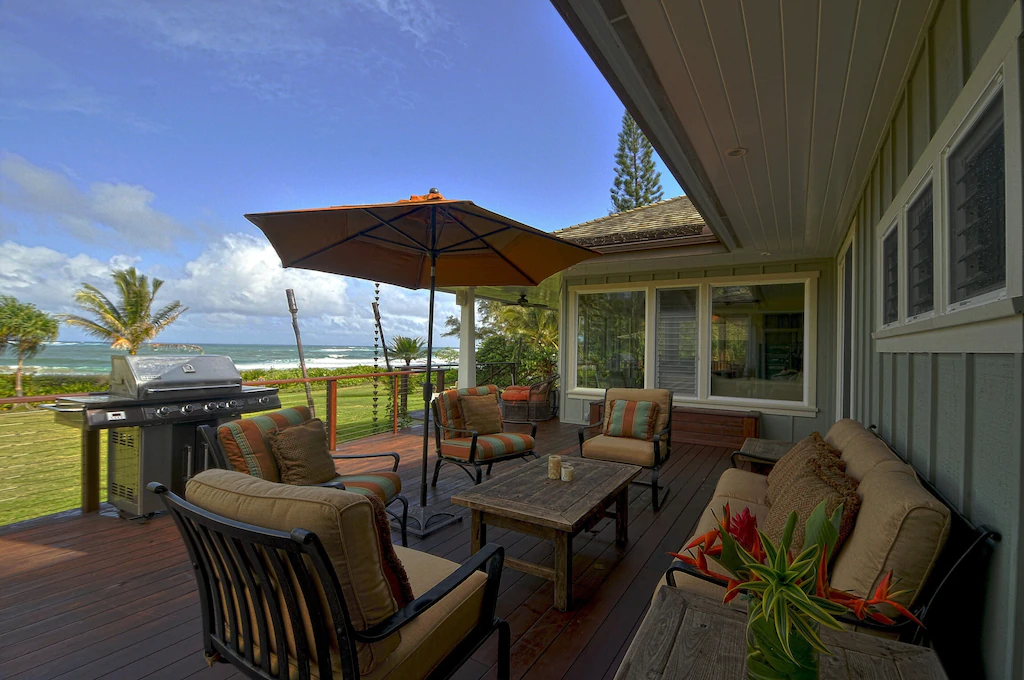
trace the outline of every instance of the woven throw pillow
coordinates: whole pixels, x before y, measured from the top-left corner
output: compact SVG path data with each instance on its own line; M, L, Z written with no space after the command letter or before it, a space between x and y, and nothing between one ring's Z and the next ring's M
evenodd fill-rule
M282 483L302 486L325 483L338 475L329 451L326 430L321 420L314 418L300 425L271 430L266 434L279 468Z
M381 500L373 493L365 497L370 501L374 512L375 527L378 534L382 568L386 579L399 609L403 608L415 599L409 578L405 568L395 552L391 537L392 533L390 523L390 519Z
M839 536L833 555L837 554L839 550L852 531L860 508L860 496L854 491L841 493L812 472L801 475L784 489L770 508L764 522L763 531L777 546L780 540L787 520L791 512L795 511L798 516L791 545L792 555L797 555L803 548L806 530L806 522L812 512L824 500L826 515L830 517L837 507L843 505Z
M660 406L657 402L649 401L613 400L609 404L603 432L606 436L640 439L649 441L653 440Z
M768 475L768 485L766 497L770 507L781 492L797 474L801 473L805 469L806 461L810 458L816 458L825 466L836 466L840 472L845 472L845 463L839 458L840 452L825 441L819 433L815 432L796 443L772 468Z
M465 428L476 431L481 435L501 433L503 429L501 414L495 393L475 396L465 395L459 397L459 406L462 413Z

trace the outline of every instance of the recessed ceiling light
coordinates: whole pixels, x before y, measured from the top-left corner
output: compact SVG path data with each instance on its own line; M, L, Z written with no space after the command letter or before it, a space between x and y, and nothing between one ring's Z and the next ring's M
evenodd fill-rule
M772 253L768 251L765 251L761 252L762 257L763 256L770 256L771 254Z
M742 157L747 153L747 149L745 147L737 146L726 151L726 155L730 157Z

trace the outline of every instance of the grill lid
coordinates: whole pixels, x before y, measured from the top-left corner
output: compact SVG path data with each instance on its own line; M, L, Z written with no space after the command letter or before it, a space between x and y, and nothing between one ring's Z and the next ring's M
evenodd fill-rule
M111 396L133 399L141 399L202 394L206 392L240 392L242 388L242 379L230 357L214 355L180 356L161 356L115 355L111 357L112 363L109 392Z

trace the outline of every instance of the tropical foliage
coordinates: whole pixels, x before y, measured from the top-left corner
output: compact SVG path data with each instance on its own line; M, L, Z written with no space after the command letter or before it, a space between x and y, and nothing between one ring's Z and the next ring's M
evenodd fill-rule
M651 204L662 200L663 194L659 172L656 167L653 147L630 114L626 112L623 116L621 130L618 136L618 145L615 157L615 175L610 193L613 207L611 213L621 212Z
M17 364L14 376L14 392L17 397L23 396L22 377L25 360L32 358L42 349L45 343L56 341L59 331L59 322L55 318L39 309L33 304L19 302L16 298L9 296L0 296L0 354L11 348L17 357Z
M477 321L476 336L479 343L476 354L478 364L510 362L517 364L519 382L524 383L547 376L553 373L557 364L558 344L558 315L556 311L537 307L508 304L487 300L479 300L477 304ZM458 337L460 330L459 319L450 315L446 320L446 337Z
M389 348L390 356L404 361L406 366L410 365L412 361L422 358L425 354L425 344L422 338L417 337L415 338L404 336L394 336L391 341Z
M75 303L93 318L75 315L63 315L62 320L69 325L80 328L90 335L109 343L113 349L125 350L134 355L144 343L149 343L187 310L177 299L154 312L153 307L154 300L164 281L155 278L151 280L132 267L113 271L111 276L117 290L118 302L114 303L104 293L94 286L84 283L74 296Z
M888 625L896 622L880 611L879 606L887 606L921 625L911 612L896 600L911 591L892 591L892 572L884 577L871 598L857 598L849 593L831 588L828 578L828 564L838 540L842 505L828 518L823 501L808 517L803 549L794 558L790 550L797 519L796 512L790 513L778 546L756 528L756 520L747 509L733 517L727 503L718 527L695 539L685 548L690 554L672 554L680 560L727 587L724 602L729 602L742 592L748 596L748 677L760 680L817 678L817 653L830 653L818 634L820 626L843 630L836 617L847 613ZM726 575L711 570L709 557L730 572Z

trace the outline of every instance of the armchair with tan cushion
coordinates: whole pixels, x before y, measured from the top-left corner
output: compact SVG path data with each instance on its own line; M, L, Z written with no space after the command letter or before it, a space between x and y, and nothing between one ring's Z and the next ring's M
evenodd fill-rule
M604 404L604 415L602 422L579 428L580 454L585 458L638 465L651 470L650 482L633 482L652 487L652 509L657 512L669 488L658 486L658 476L661 466L668 458L671 452L671 428L672 392L666 389L608 388L605 393ZM622 424L623 410L628 421L636 412L638 418L653 413L654 417L637 424L637 430L631 432L630 422ZM647 403L655 405L653 412L645 411ZM600 433L588 438L586 433L600 429ZM615 402L619 402L620 409L615 411Z
M498 677L509 678L509 627L494 615L504 554L500 546L489 544L461 565L418 551L392 545L381 503L375 497L323 487L282 485L233 471L208 469L188 481L184 500L154 481L148 489L163 498L186 544L199 587L205 653L209 661L228 661L254 679L298 677L381 680L449 677L497 630L499 634Z

